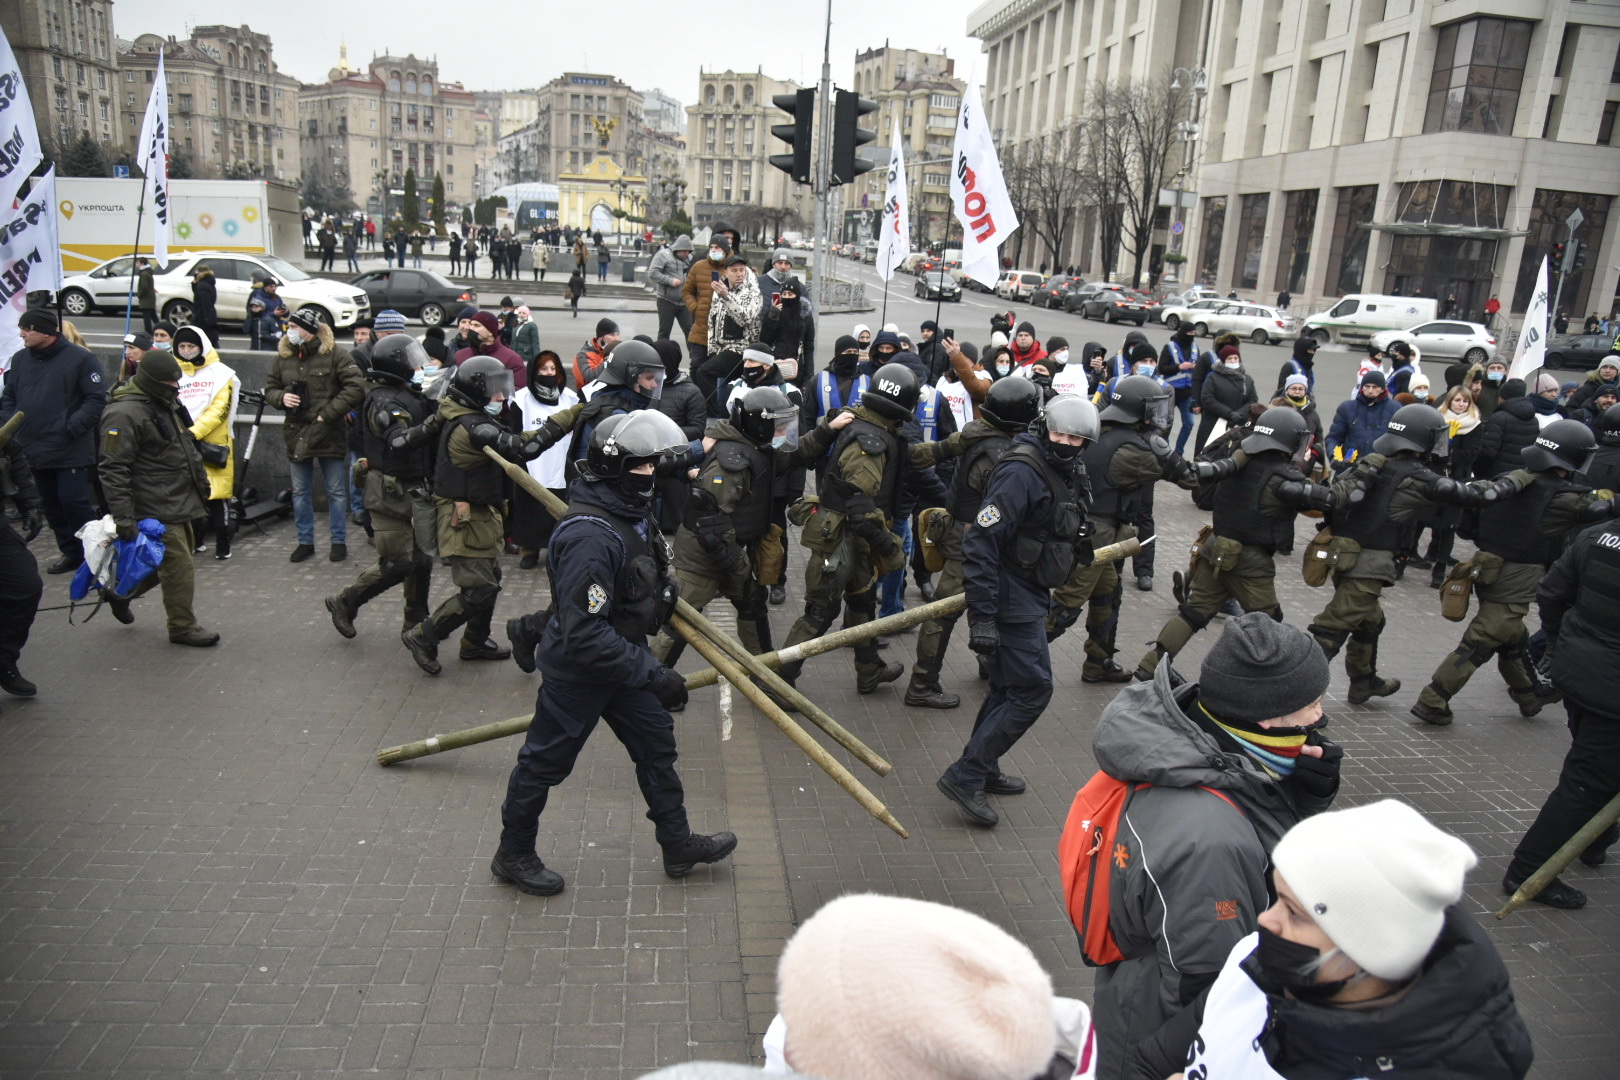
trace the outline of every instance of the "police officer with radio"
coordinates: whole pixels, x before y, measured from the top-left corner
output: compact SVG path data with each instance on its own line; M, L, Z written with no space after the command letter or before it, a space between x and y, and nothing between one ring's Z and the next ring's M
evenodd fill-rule
M1508 480L1462 484L1435 471L1431 464L1448 456L1449 425L1436 409L1418 402L1401 407L1390 419L1387 432L1374 441L1373 453L1360 457L1346 475L1364 486L1365 497L1333 511L1326 519L1332 535L1326 546L1312 549L1330 561L1335 594L1308 629L1330 660L1345 649L1345 669L1350 678L1348 701L1353 705L1397 693L1402 683L1377 675L1378 640L1386 625L1380 594L1396 580L1396 553L1409 547L1420 511L1434 503L1467 506L1517 493L1518 483Z
M684 598L700 612L717 594L726 597L736 607L738 638L752 655L771 651L766 585L759 580L763 572L775 577L778 568L760 564L781 559L781 530L775 530L777 478L824 455L836 432L854 421L853 414L845 413L798 439L800 407L776 386L760 386L733 400L730 419L710 422L704 441L712 440L692 487L683 525L674 540L674 570ZM653 657L667 665L674 665L685 644L663 630L651 646Z
M505 540L504 513L506 474L483 450L489 446L506 459L519 463L532 460L566 435L572 414L556 414L535 431L512 434L498 421L513 391L512 373L494 356L473 356L459 365L437 410L440 425L434 462L433 483L438 551L450 564L452 582L459 591L441 603L430 616L403 632L402 641L419 667L431 676L441 673L437 647L458 627L465 627L458 654L463 661L502 660L511 653L489 638L501 578L499 559Z
M924 531L943 530L940 546L944 562L933 600L942 600L963 592L963 538L981 507L990 474L1001 457L1041 414L1043 390L1029 379L1011 378L994 381L981 405L979 418L969 422L959 433L964 449L951 479L947 508L923 511ZM916 660L905 696L907 706L945 709L959 706L961 696L944 691L938 679L950 638L960 613L926 621L919 629ZM948 523L935 523L935 515L946 515Z
M421 391L427 355L421 344L406 334L386 335L371 345L366 378L371 387L358 415L364 465L363 497L374 534L378 562L361 573L353 585L324 600L336 629L345 639L357 636L354 621L362 605L397 585L404 586L404 630L410 630L427 619L429 588L436 545L436 513L430 489L440 419L437 407Z
M1163 433L1173 390L1153 376L1129 375L1112 383L1109 402L1099 415L1100 435L1086 446L1081 456L1092 491L1088 517L1094 546L1105 546L1136 536L1141 498L1160 479L1188 489L1235 474L1240 461L1229 457L1216 461L1189 462L1171 448ZM1113 561L1079 566L1053 594L1054 605L1045 625L1049 642L1072 626L1088 603L1083 682L1127 682L1131 675L1114 661L1120 574Z
M595 427L579 478L570 483L568 507L550 538L547 568L553 601L549 611L508 621L508 636L543 675L533 721L508 782L499 847L490 867L495 877L533 895L552 896L564 888L563 876L546 867L535 851L540 818L551 789L565 780L599 719L605 721L630 754L669 877L685 877L696 865L723 860L737 845L733 833L694 834L689 826L679 774L671 708L683 708L688 697L683 678L651 654L646 639L659 631L673 611L680 590L671 575L670 552L650 510L659 460L684 452L688 442L678 425L655 409L607 417Z
M1458 534L1474 541L1478 550L1470 563L1480 607L1455 650L1439 664L1410 713L1429 724L1449 725L1454 718L1448 702L1493 654L1522 716L1533 717L1546 705L1560 700L1559 691L1540 682L1527 656L1528 636L1523 620L1548 568L1561 554L1567 536L1573 528L1612 519L1620 509L1614 497L1599 499L1589 485L1573 479L1586 465L1597 443L1588 427L1576 420L1557 420L1543 428L1533 444L1522 451L1526 468L1507 474L1522 490L1484 505L1474 514L1466 515Z
M923 469L962 452L960 432L941 442L910 443L901 428L913 422L921 385L915 373L902 364L888 363L877 369L853 414L856 418L837 434L817 505L801 502L793 520L803 526L801 542L808 549L805 612L793 625L784 648L824 634L845 607L847 627L871 621L876 615L875 581L888 571L904 566L905 554L899 538L891 530L902 508L903 483L907 469ZM884 663L874 638L854 645L857 691L865 695L905 674L903 663ZM802 670L803 660L783 664L779 674L792 684Z
M1049 401L1029 432L1017 436L993 468L982 504L962 543L971 650L987 658L991 684L961 757L946 770L935 786L975 824L990 827L1000 820L985 795L1019 795L1027 787L1021 778L1002 773L1000 759L1040 717L1052 695L1053 676L1044 625L1051 593L1091 558L1091 543L1086 526L1087 478L1081 456L1086 445L1099 437L1097 408L1081 395L1063 394Z
M1327 510L1347 502L1357 489L1354 483L1331 488L1311 482L1295 460L1309 448L1311 432L1297 408L1275 407L1264 411L1240 445L1243 458L1237 471L1215 482L1212 499L1213 522L1194 545L1196 565L1188 584L1186 600L1178 604L1178 612L1161 629L1151 649L1143 656L1133 676L1142 682L1150 679L1162 658L1175 656L1197 631L1204 628L1228 598L1235 599L1243 611L1262 611L1281 622L1282 612L1275 590L1275 556L1278 545L1293 534L1295 516L1302 510Z

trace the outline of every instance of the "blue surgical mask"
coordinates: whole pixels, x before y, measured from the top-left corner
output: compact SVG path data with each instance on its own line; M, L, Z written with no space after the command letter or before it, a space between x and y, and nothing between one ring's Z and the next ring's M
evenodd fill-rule
M152 348L165 351L168 351L172 349L172 342L158 342L154 341L152 347Z
M780 449L786 445L787 441L787 437L783 435L773 437L771 443L772 449Z
M1505 376L1505 372L1497 371L1488 371L1486 377L1489 381L1496 382L1500 382L1504 380Z
M433 363L424 366L422 370L426 375L436 374L442 370L442 365L437 363Z
M418 369L413 372L411 381L413 385L420 386L424 384L426 372L422 369Z
M491 401L483 406L483 410L488 414L492 416L499 416L504 407L504 402Z

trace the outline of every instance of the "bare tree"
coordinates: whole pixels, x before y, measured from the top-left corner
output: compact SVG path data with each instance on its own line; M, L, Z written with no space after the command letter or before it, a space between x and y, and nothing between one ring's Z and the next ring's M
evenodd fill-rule
M1172 80L1167 73L1154 81L1130 84L1121 90L1125 105L1120 111L1121 128L1116 135L1128 157L1131 198L1123 203L1124 245L1134 257L1133 282L1139 280L1150 252L1161 187L1172 171L1171 156L1176 143L1177 120L1185 113L1188 89L1171 90Z

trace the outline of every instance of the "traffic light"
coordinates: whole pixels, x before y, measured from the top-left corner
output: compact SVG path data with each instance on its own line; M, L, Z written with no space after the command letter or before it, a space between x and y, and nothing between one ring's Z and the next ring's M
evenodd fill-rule
M878 109L877 102L859 97L856 93L839 89L836 94L834 114L831 184L838 185L852 182L858 176L873 169L875 165L857 155L857 148L875 140L876 132L858 127L859 118Z
M794 118L792 123L772 125L771 134L789 145L790 153L771 155L769 159L771 165L787 173L795 183L810 183L811 149L816 93L814 89L807 88L791 93L773 95L772 104Z
M1587 245L1577 240L1570 240L1569 245L1572 250L1568 268L1577 271L1584 269L1587 262Z
M1568 256L1566 243L1558 242L1553 245L1550 261L1551 266L1554 272L1563 272L1566 268L1565 264Z

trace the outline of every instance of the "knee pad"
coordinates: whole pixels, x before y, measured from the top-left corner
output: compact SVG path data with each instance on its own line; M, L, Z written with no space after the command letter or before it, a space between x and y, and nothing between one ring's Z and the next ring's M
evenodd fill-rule
M1322 645L1330 658L1338 653L1349 639L1362 640L1353 632L1326 628L1312 623L1306 629Z
M433 565L433 557L424 552L418 550L413 552L411 559L411 563L414 569L419 572L430 573Z
M418 565L414 558L409 558L397 559L379 559L379 569L385 577L394 580L402 580Z
M819 633L834 622L839 616L841 605L840 598L834 598L830 600L818 599L807 600L805 607L805 617L806 621L820 628Z
M1496 650L1488 646L1480 646L1469 649L1464 653L1460 647L1459 651L1464 659L1477 667L1484 666L1490 659Z
M847 596L844 601L851 612L865 614L869 618L874 617L877 609L877 596L873 590L868 590L864 592Z
M470 608L480 610L488 609L493 611L500 589L499 585L490 584L471 587L462 590L463 602Z
M1212 616L1202 614L1188 604L1182 602L1178 607L1178 612L1194 631L1200 631L1211 621Z
M1360 628L1349 633L1350 639L1362 644L1375 644L1385 629L1387 620L1381 617L1380 621L1374 626L1370 628Z

